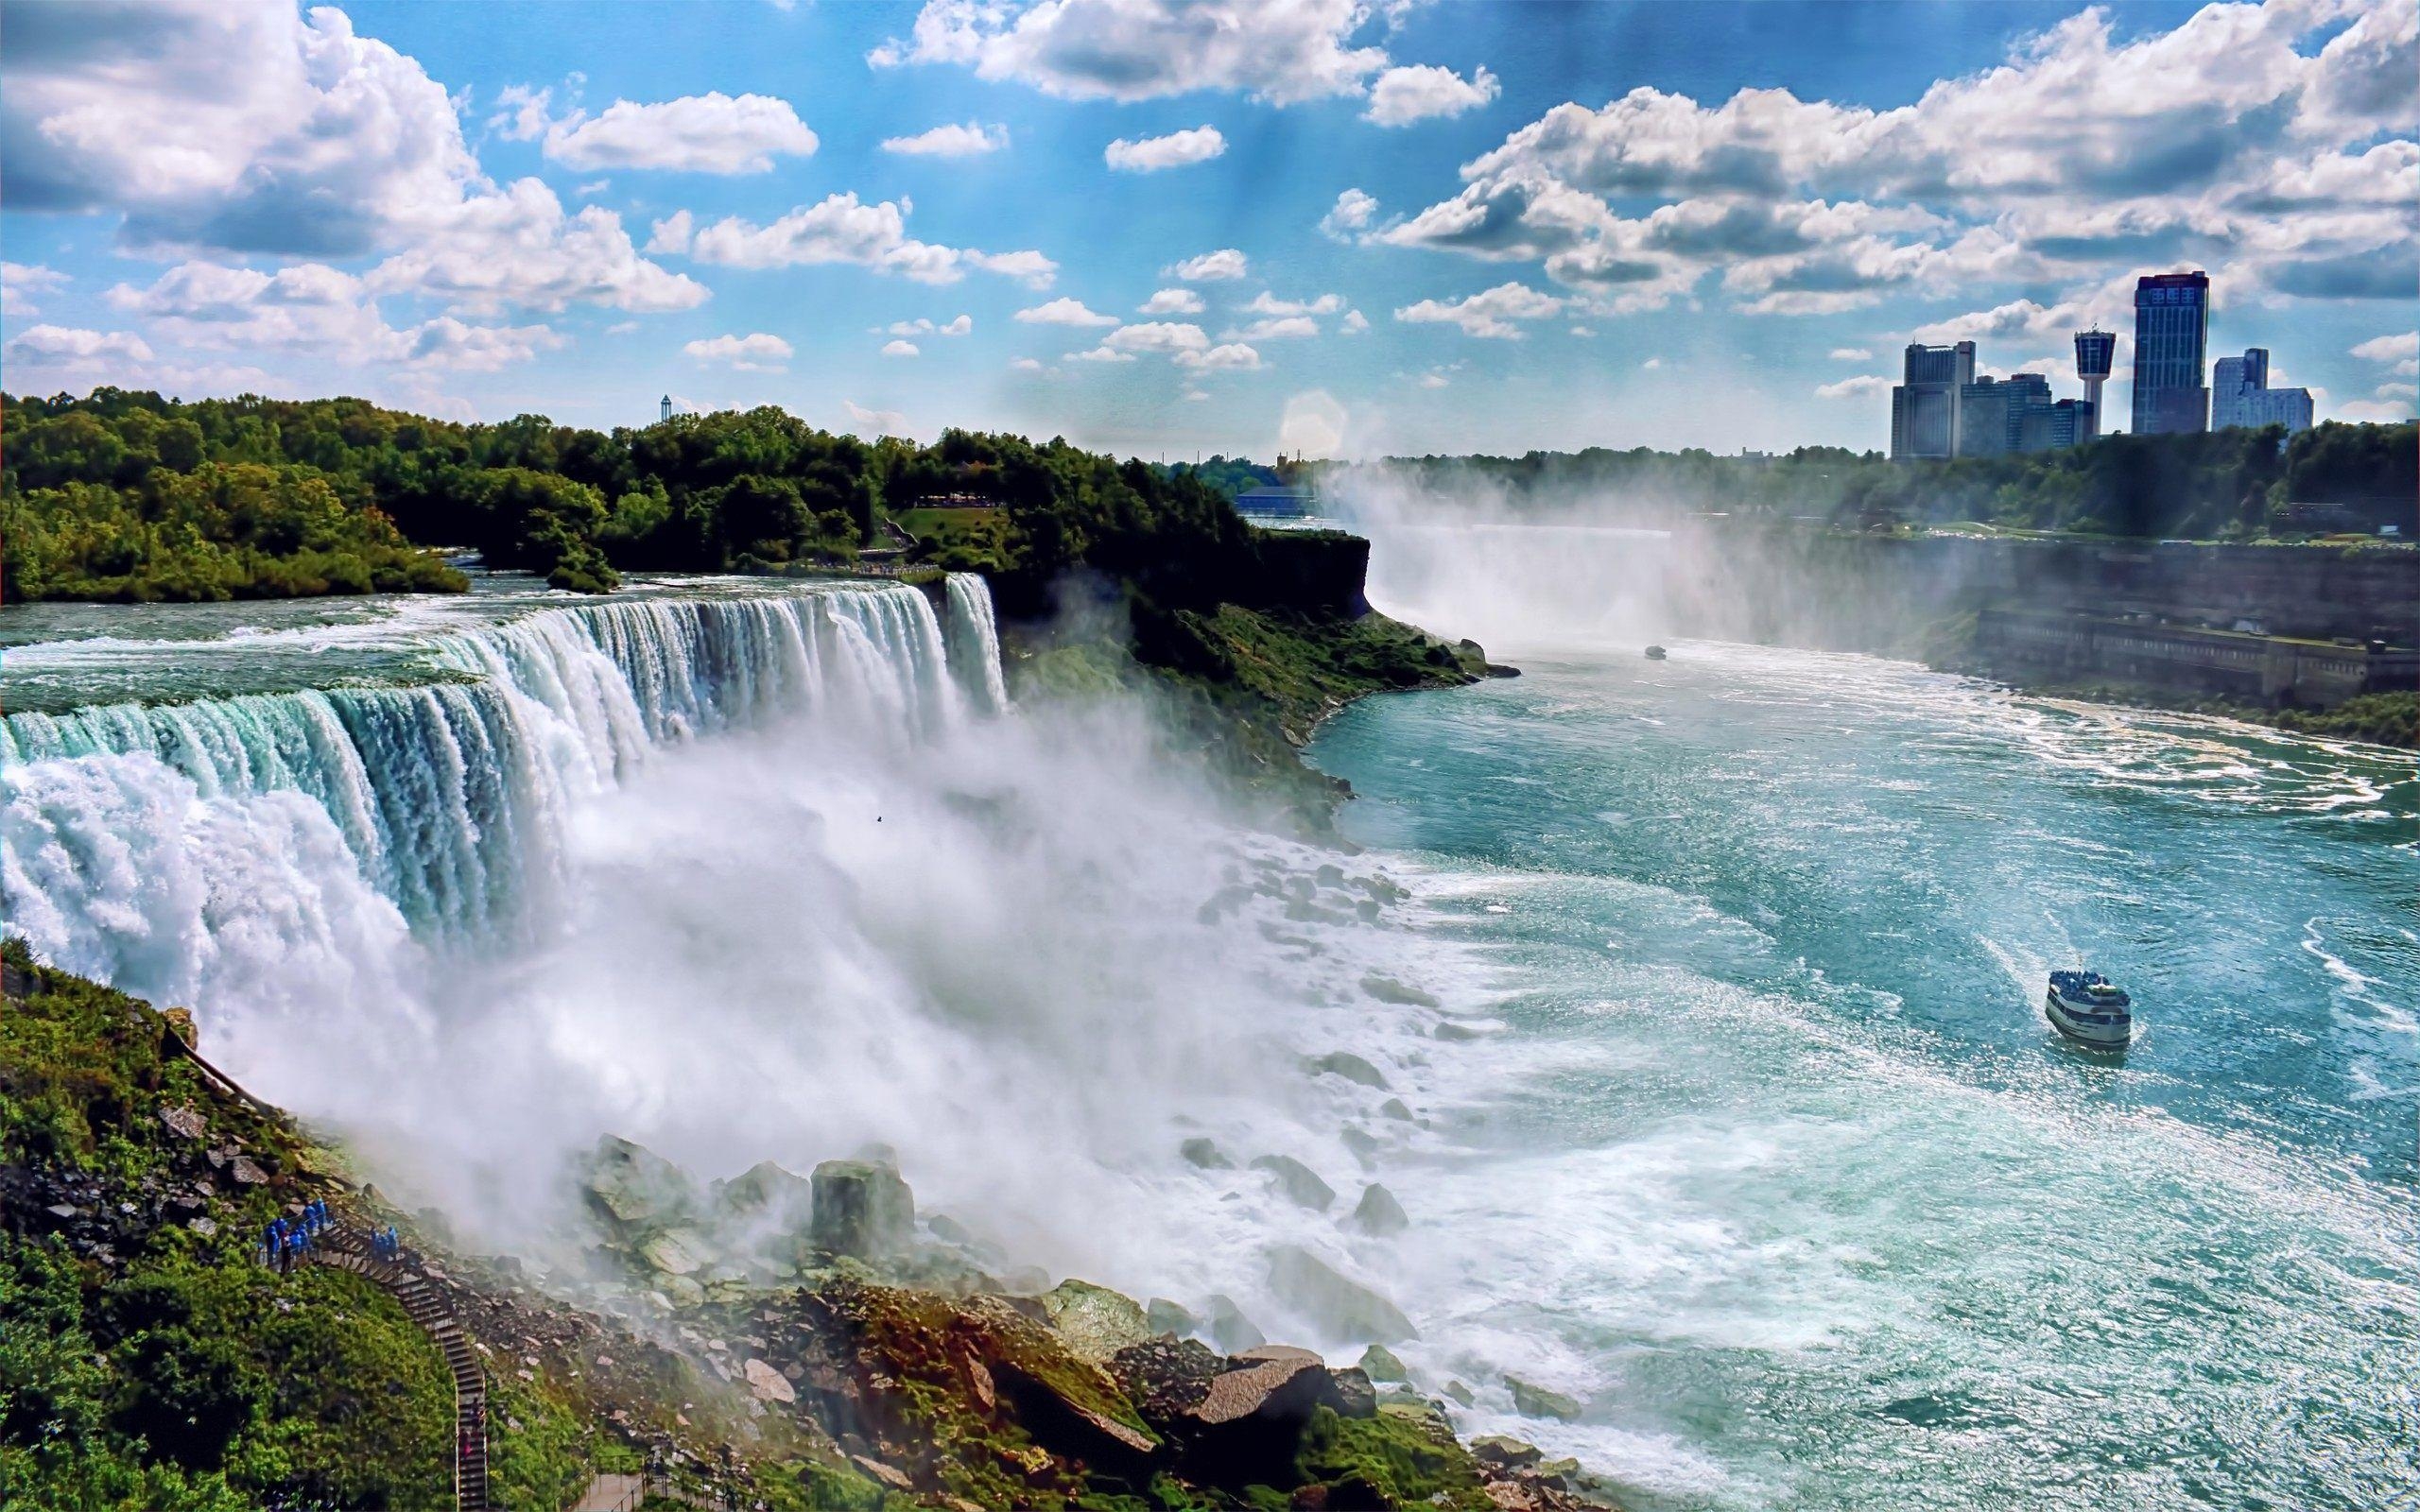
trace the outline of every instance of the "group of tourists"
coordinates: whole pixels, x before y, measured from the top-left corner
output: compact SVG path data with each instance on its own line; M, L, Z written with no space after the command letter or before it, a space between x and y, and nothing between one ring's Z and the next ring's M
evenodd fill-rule
M334 1220L323 1199L315 1199L303 1206L299 1215L273 1219L264 1231L261 1254L265 1264L282 1274L290 1273L295 1263L311 1253L316 1236L333 1226Z
M372 1230L370 1237L372 1258L382 1261L391 1262L399 1259L402 1252L401 1240L392 1225Z

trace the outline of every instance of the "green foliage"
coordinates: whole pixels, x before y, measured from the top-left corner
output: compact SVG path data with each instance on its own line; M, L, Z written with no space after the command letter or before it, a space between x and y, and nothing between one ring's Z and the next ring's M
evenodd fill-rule
M2285 709L2265 715L2279 728L2311 735L2420 749L2420 692L2391 692L2359 696L2324 711Z
M1182 463L1159 469L1166 475L1189 475L1197 478L1230 501L1255 488L1279 486L1284 480L1278 470L1242 457L1230 458L1222 455L1216 455L1200 463Z
M1385 1404L1374 1418L1348 1419L1324 1407L1316 1409L1304 1434L1297 1469L1305 1482L1327 1485L1340 1494L1332 1505L1437 1506L1482 1511L1494 1505L1482 1489L1477 1466L1442 1418L1419 1409Z
M208 1176L199 1152L206 1142L234 1141L270 1172L297 1170L308 1157L294 1135L245 1105L211 1092L189 1061L167 1056L164 1017L118 992L61 973L45 971L43 989L0 1014L0 1163L26 1180L97 1179L99 1212L129 1214L108 1260L73 1254L58 1237L0 1227L0 1480L15 1507L251 1509L269 1500L433 1511L443 1504L454 1395L439 1352L381 1289L354 1275L316 1266L277 1277L252 1262L251 1241L278 1200L262 1188L237 1189L210 1204L211 1232L153 1217L160 1196ZM208 1122L205 1142L176 1135L160 1117L169 1108L196 1110ZM5 946L12 964L26 965L21 941Z
M439 558L412 547L389 519L373 507L350 507L323 475L292 464L203 462L182 471L153 461L124 482L136 464L110 459L125 453L91 415L73 414L25 427L30 438L8 448L9 486L0 493L0 530L7 538L5 594L11 598L77 597L125 600L212 600L384 592L460 591L466 581ZM27 473L44 480L41 486L20 489L14 480ZM166 434L181 438L196 428L182 421ZM79 459L64 450L71 444L92 446Z
M1716 455L1703 450L1533 452L1520 457L1426 457L1393 460L1384 466L1421 487L1466 490L1475 480L1516 510L1551 511L1582 500L1652 522L1697 510L1755 511L1855 524L1977 522L2008 528L2156 538L2242 539L2267 532L2273 507L2290 502L2347 504L2377 524L2409 516L2420 480L2420 426L2330 424L2285 439L2279 428L2169 436L2112 436L2068 450L1941 461L1893 463L1877 453L1811 446L1768 460Z

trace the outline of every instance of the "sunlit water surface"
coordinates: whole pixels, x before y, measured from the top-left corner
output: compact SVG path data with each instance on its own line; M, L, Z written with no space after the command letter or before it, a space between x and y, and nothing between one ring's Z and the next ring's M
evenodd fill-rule
M1391 1174L1415 1223L1426 1367L1483 1383L1507 1366L1588 1402L1580 1425L1510 1418L1502 1392L1482 1390L1479 1419L1616 1469L1651 1507L2377 1507L2420 1505L2420 1291L2415 1291L2414 1088L2420 1085L2420 772L2411 755L2283 737L2227 723L2045 702L1871 658L1682 643L1669 659L1529 660L1519 680L1362 702L1325 726L1313 756L1360 791L1345 827L1422 877L1439 932L1471 948L1470 997L1494 996L1496 1032L1439 1060L1441 1140L1426 1172ZM2145 1031L2122 1057L2067 1048L2037 1006L2047 971L2097 966L2135 991Z

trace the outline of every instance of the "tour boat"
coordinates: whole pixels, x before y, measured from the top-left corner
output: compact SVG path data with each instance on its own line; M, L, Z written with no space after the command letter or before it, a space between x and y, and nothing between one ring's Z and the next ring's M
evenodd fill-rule
M1655 644L1651 644L1645 648L1644 654L1648 659L1659 661L1665 660L1668 654L1665 647Z
M2130 1042L2133 1025L2128 994L2098 972L2066 971L2050 972L2044 1009L2050 1022L2064 1034L2079 1042L2102 1048L2120 1047Z

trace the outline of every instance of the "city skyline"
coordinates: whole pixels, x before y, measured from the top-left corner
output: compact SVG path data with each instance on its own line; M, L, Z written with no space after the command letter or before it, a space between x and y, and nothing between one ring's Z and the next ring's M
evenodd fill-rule
M1143 455L1517 451L1602 445L1887 448L1891 352L1976 340L1979 377L2040 372L2061 398L2083 391L2068 343L2089 327L2131 334L2135 279L2197 266L2218 279L2205 352L2270 351L2278 387L2310 387L2319 420L2408 417L2420 364L2414 5L2275 0L2265 6L1361 8L1337 0L1067 0L1051 6L786 7L752 1L666 13L629 7L483 8L167 4L97 11L10 5L0 128L7 387L43 393L110 382L184 395L351 393L450 417L646 425L667 392L682 408L774 403L831 430L1007 429ZM2132 337L2121 343L2100 431L2135 430ZM173 160L148 149L166 134L198 144Z

